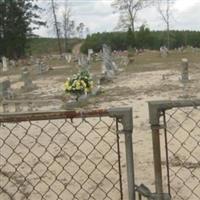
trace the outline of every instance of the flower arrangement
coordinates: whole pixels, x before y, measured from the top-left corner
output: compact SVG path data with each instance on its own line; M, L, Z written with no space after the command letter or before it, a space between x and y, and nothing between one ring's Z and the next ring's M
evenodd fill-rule
M92 78L90 74L87 70L84 70L78 73L73 75L72 78L68 78L64 85L66 93L69 93L76 96L76 100L78 101L78 99L81 95L86 94L91 92L93 87L93 83Z

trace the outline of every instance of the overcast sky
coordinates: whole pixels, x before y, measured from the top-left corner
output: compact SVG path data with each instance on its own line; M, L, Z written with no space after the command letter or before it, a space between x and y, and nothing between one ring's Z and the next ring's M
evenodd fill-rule
M111 6L112 0L68 0L70 6L72 11L72 17L74 21L75 19L76 24L82 22L90 29L90 33L101 32L107 32L115 30L118 20L118 14L114 12L113 8ZM172 9L171 16L171 29L186 30L200 30L200 0L172 0L175 1ZM138 28L141 24L145 24L152 30L162 30L166 28L162 20L155 7L149 7L151 8L146 8L140 11L136 25ZM52 31L47 28L40 28L36 33L42 36L52 36ZM65 0L54 0L58 3L59 7L57 15L58 15L58 19L61 19L63 7L64 7ZM46 8L47 2L50 0L39 0L39 6ZM48 14L44 11L42 17L44 17Z

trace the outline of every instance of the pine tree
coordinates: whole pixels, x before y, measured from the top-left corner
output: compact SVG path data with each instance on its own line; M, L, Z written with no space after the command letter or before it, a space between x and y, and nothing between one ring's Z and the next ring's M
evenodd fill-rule
M0 43L1 41L0 50L0 55L3 55L10 58L14 58L16 59L25 55L27 46L27 40L33 35L32 31L42 25L46 24L38 18L40 18L38 14L37 13L40 9L33 1L35 0L7 0L5 1L1 1L0 4Z
M130 48L134 48L135 46L135 35L133 31L132 32L131 28L129 28L126 35L127 41L127 47Z

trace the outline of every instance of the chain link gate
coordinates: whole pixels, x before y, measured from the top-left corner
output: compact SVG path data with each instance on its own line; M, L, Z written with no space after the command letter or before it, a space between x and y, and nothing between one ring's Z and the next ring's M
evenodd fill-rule
M150 122L152 130L153 149L154 159L155 181L157 200L171 199L176 200L200 200L200 100L191 101L193 100L183 100L181 101L155 101L149 102L149 106Z
M66 111L46 112L16 113L0 114L0 200L21 200L25 199L34 200L68 200L73 199L80 200L93 199L104 200L120 199L135 200L133 161L132 134L133 125L132 122L132 108L119 108L117 109L98 110L85 112ZM126 156L124 160L123 151Z

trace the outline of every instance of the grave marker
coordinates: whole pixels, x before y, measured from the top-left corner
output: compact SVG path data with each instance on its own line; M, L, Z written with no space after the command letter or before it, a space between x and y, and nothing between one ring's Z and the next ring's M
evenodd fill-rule
M107 79L112 79L112 78L114 75L118 70L118 68L114 61L112 61L112 55L111 48L105 44L103 46L103 52L102 56L103 58L102 73L105 76L102 78Z
M69 53L66 53L64 56L68 64L71 63L72 57L73 56Z
M39 60L37 62L37 70L39 74L42 74L50 69L47 67L49 66L45 65L45 63L44 63Z
M8 65L7 58L3 56L2 59L3 67L2 71L4 72L8 71Z
M162 46L160 48L160 53L161 57L165 57L169 54L169 50L166 48L168 47Z
M5 81L1 81L0 84L0 97L7 99L12 99L13 97L13 93L11 89L11 82L8 80L3 80Z
M189 80L189 78L188 65L189 67L188 63L188 59L184 58L182 60L181 69L182 67L181 74L181 81L185 83L187 83Z
M31 90L35 88L34 83L33 85L32 80L29 72L27 68L25 66L22 70L21 80L22 79L24 83L24 85L22 87L23 90L27 91Z
M94 52L93 49L88 49L88 62L92 61L91 60L91 57Z

